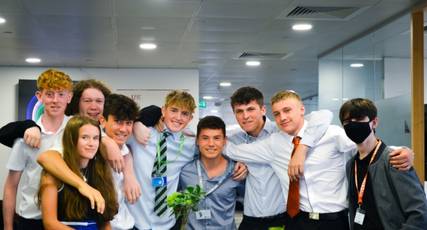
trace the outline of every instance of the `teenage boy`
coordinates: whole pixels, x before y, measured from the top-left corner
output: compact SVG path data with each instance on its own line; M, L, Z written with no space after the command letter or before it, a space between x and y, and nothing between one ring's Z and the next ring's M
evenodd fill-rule
M196 230L209 229L234 230L236 229L234 218L237 189L240 183L232 179L232 175L235 162L221 155L226 142L226 135L225 124L221 118L214 116L208 116L201 119L197 126L197 131L196 142L200 153L198 158L192 161L183 167L180 177L180 188L184 189L189 186L194 186L199 185L206 194L202 200L198 203L198 211L190 212L186 229Z
M304 115L305 110L301 98L293 91L287 90L276 93L271 99L272 110L275 121L281 132L272 134L268 138L251 144L235 146L229 145L226 150L232 158L246 162L259 162L271 164L271 166L279 178L285 197L287 213L291 217L286 230L301 229L307 230L314 229L349 229L347 210L348 206L347 195L347 183L345 175L345 164L355 146L345 135L344 130L334 125L327 125L326 132L314 132L315 136L320 136L320 140L313 142L316 144L305 154L295 153L292 158L298 157L304 161L304 174L299 177L299 181L290 184L288 175L286 175L291 158L292 150L299 145L298 142L309 127ZM404 153L408 162L411 155L407 149L397 150Z
M139 144L134 138L130 138L129 145L133 154L135 174L141 186L142 195L136 203L128 206L132 215L136 217L135 227L139 229L169 229L173 227L175 223L175 219L166 204L166 197L177 190L179 175L183 166L194 158L195 150L195 140L191 137L186 136L181 132L188 124L192 120L194 111L196 107L194 99L190 94L184 91L175 90L166 95L165 103L162 109L163 122L165 127L163 132L158 132L155 128L150 128L150 137L146 145Z
M244 213L242 221L238 230L267 230L271 227L280 227L285 225L286 216L285 211L285 199L281 186L275 186L280 184L279 178L275 173L270 163L252 162L248 162L247 165L249 173L246 179L244 202ZM266 110L263 95L258 89L247 86L242 87L235 91L231 97L231 105L236 119L242 130L228 137L229 141L236 145L246 143L250 143L265 139L273 133L279 132L277 126L265 116ZM332 118L332 114L328 111L324 110L315 114L321 120L316 123L320 124L329 124ZM262 154L260 153L254 152L254 154Z
M427 225L427 202L423 187L413 168L406 172L400 172L391 166L389 162L390 154L392 150L375 134L375 130L378 126L377 109L372 101L360 98L356 98L348 101L341 106L340 113L340 120L344 128L346 134L357 146L356 154L347 164L347 178L349 182L348 192L349 198L350 228L355 230L364 229L373 229L377 230L386 229L425 229Z
M36 149L25 144L22 138L17 140L13 146L7 165L9 170L4 187L3 206L3 211L4 229L9 230L14 229L43 229L41 218L41 212L38 207L36 201L37 193L39 189L40 176L42 169L36 161L38 155L52 146L57 138L61 138L66 124L69 118L64 113L67 105L71 100L73 83L69 76L62 72L54 69L49 69L38 76L36 97L44 106L44 113L37 122L42 134L40 148ZM17 219L15 228L13 226L15 211L17 215Z
M194 159L196 150L194 137L186 136L183 131L192 119L194 111L196 107L194 99L190 94L184 91L174 90L166 96L165 103L162 109L162 121L164 125L161 133L154 128L150 127L150 137L146 145L140 144L133 138L130 139L129 144L133 153L135 173L138 181L141 185L142 195L138 201L134 204L129 206L132 215L137 217L135 226L139 229L171 229L174 225L175 219L170 210L166 205L166 197L177 190L179 179L179 174L183 166ZM236 172L235 176L241 174L241 172Z
M132 158L129 150L125 143L132 134L133 123L136 118L138 112L138 108L135 102L131 99L123 95L111 94L105 99L105 107L103 111L103 115L100 119L102 128L106 135L112 139L118 146L126 162L126 167L122 170L126 173L127 169L132 171L127 174L133 178L125 177L124 178L123 173L113 172L113 176L117 195L117 199L119 206L118 212L110 223L113 230L122 230L133 229L135 221L128 209L125 200L123 187L130 179L134 179ZM128 197L139 197L139 194L128 194Z

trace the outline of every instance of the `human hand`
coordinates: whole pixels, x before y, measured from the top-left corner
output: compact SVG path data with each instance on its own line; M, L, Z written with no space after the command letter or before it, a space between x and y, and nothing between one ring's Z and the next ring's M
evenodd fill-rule
M233 172L233 180L237 181L241 181L245 179L248 174L248 170L246 165L245 164L241 162L237 162L235 165Z
M105 209L105 201L100 192L92 187L85 183L82 184L82 185L78 187L78 191L84 196L89 199L91 206L92 209L95 209L95 206L98 213L103 214L103 213Z
M296 147L296 148L294 153L289 163L288 170L288 175L291 181L297 181L300 175L301 177L304 173L304 165L308 148L306 145L301 144Z
M395 168L401 171L407 171L413 166L414 158L414 153L411 149L407 148L398 148L400 149L395 149L389 154L390 158L389 160L391 165Z
M139 121L135 121L133 127L133 133L135 138L140 144L145 145L148 143L150 136L150 129L143 124Z
M140 186L138 182L134 176L129 176L124 178L123 189L123 191L128 202L131 204L135 203L137 200L141 195L141 191Z
M41 133L40 129L36 126L35 127L31 127L25 130L23 138L25 143L31 147L35 148L39 148L40 147L41 139Z

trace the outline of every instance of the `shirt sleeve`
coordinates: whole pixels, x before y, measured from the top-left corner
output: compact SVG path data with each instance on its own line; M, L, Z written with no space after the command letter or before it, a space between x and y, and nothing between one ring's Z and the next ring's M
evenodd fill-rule
M304 132L301 137L301 144L307 145L307 146L311 147L315 146L320 139L324 135L332 121L333 115L331 111L327 110L321 110L317 111L314 111L304 117L307 121L307 126Z
M422 186L413 167L407 172L399 171L390 165L387 160L386 164L387 164L390 181L397 197L403 212L406 218L404 223L402 223L401 229L425 229L425 226L427 226L427 203L425 194Z
M270 142L272 136L262 140L247 144L241 144L237 145L230 142L227 143L224 153L232 159L236 161L240 161L246 163L246 162L261 163L272 163L274 158L274 153L270 146L272 146Z
M26 150L25 152L26 145L23 140L24 139L18 139L13 146L6 167L10 170L19 171L23 171L26 165L27 157Z
M27 129L32 127L36 127L41 128L32 120L25 120L23 121L19 121L11 122L4 126L0 128L0 142L8 147L12 147L14 143L15 139L23 137L26 130Z

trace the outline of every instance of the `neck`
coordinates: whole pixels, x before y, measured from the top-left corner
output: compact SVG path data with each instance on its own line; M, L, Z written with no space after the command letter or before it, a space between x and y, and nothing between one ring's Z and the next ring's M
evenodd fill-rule
M80 162L80 167L81 169L86 168L89 162L89 160L87 159L81 159Z
M202 162L207 174L209 178L221 175L225 170L226 162L225 158L221 155L215 158L206 158L202 156L201 157L201 162Z
M57 116L49 116L48 114L44 114L41 118L41 122L43 125L46 131L51 132L55 132L58 130L62 123L65 115Z
M374 150L378 142L378 141L374 135L372 133L365 141L360 144L357 145L357 146L359 153L359 157L360 159L364 159L370 153Z

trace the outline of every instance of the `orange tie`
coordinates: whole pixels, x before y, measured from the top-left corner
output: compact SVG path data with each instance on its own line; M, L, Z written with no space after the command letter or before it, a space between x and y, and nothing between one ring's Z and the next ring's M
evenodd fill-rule
M287 208L288 215L292 218L296 216L299 212L299 202L300 198L299 189L299 181L291 181L289 187L289 191L288 195ZM292 142L294 146L291 157L294 155L296 149L300 142L300 137L297 136L293 138Z

